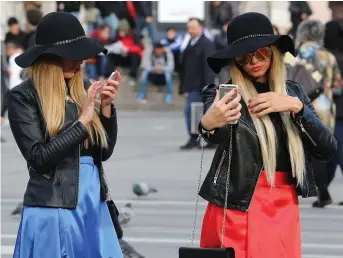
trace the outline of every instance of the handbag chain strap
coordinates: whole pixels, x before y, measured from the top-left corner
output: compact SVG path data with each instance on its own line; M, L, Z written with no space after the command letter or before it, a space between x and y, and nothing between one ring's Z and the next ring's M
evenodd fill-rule
M106 201L108 201L112 200L112 198L110 188L108 184L107 178L104 170L101 164L101 169L103 176L105 184L107 188Z
M229 190L231 164L232 156L232 137L233 127L234 126L230 125L229 146L229 151L228 164L226 180L226 189L224 205L223 218L222 230L221 235L221 247L222 249L224 244L225 226L226 220L227 202ZM200 171L198 179L197 194L196 199L195 212L193 220L192 234L191 237L191 244L193 247L194 243L194 239L198 210L199 195L201 184L201 179L203 167L204 145L204 140L202 140L201 145L201 154ZM201 138L201 136L198 137Z

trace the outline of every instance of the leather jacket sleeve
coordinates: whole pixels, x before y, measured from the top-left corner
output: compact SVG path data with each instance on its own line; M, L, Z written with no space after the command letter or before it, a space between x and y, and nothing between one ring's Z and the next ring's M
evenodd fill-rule
M229 128L228 126L224 126L220 128L215 129L215 130L214 134L206 134L202 133L201 126L201 124L199 124L199 132L206 141L212 144L220 144L224 142L228 137L229 133ZM208 84L210 85L205 86L202 91L202 101L204 105L204 115L213 103L216 95L216 91L218 88L218 86L213 84Z
M39 118L38 114L39 110L39 105L32 96L23 90L16 87L11 91L9 101L8 114L10 126L16 142L22 154L30 166L39 173L47 173L57 165L67 156L71 154L74 148L84 141L88 136L88 132L86 128L82 123L77 121L70 127L48 141L45 140L45 133L41 127L42 123Z
M116 110L113 104L111 104L111 117L106 117L101 114L100 115L100 120L105 129L107 134L108 146L107 148L103 148L102 151L102 161L104 161L108 160L111 156L113 152L115 145L116 145L118 128Z
M292 119L299 129L300 129L305 150L306 150L314 157L319 160L324 161L329 161L333 158L337 151L337 142L336 140L330 131L322 122L316 112L310 100L302 86L294 82L292 82L294 90L298 91L297 94L302 102L304 106L302 110L296 114L295 118Z

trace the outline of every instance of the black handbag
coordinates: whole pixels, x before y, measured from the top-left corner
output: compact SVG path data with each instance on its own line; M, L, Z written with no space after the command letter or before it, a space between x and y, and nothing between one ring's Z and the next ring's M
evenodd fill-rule
M106 200L110 215L116 232L118 239L121 239L123 236L123 231L121 227L118 219L119 213L119 212L116 206L113 201L113 200L109 199L111 200Z
M117 235L117 238L120 239L123 237L123 231L121 226L119 222L118 215L119 217L119 212L113 200L112 199L110 190L108 185L106 176L104 172L103 168L101 168L104 180L108 190L106 201L107 205L112 221L113 225Z
M202 167L204 150L204 140L202 140L201 147L201 156L200 171L198 181L198 185L196 201L195 213L193 222L193 226L191 238L191 247L179 247L179 258L235 258L235 253L233 248L229 247L224 247L225 224L226 220L227 203L229 186L230 178L230 171L232 155L232 137L233 125L229 125L230 127L229 149L228 151L229 155L228 160L228 166L226 182L226 191L224 207L224 214L222 227L221 244L221 248L207 248L193 247L197 215L198 208L199 194L201 182ZM225 156L225 152L223 155Z

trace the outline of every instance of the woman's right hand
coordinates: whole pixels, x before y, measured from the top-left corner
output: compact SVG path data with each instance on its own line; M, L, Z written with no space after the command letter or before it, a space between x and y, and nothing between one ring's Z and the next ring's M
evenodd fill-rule
M101 88L102 86L98 84L101 82L96 81L88 88L86 97L82 113L79 118L79 121L84 125L86 125L91 122L92 119L94 114L95 102L95 98L97 90Z
M242 107L240 103L241 99L241 95L238 93L236 98L232 100L232 96L237 93L237 88L228 92L221 100L219 97L219 90L217 90L216 95L214 102L211 107L210 107L202 118L201 123L204 128L205 129L210 131L216 128L223 127L231 122L239 119L241 115L240 111Z

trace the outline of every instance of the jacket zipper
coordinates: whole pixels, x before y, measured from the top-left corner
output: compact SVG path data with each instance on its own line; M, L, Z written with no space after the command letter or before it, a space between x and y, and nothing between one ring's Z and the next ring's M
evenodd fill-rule
M65 198L63 184L61 175L58 169L58 164L55 169L55 170L57 174L58 179L61 185L62 199L63 204L65 204Z
M217 184L217 180L219 176L219 172L220 173L223 162L226 155L226 150L224 150L220 161L214 177L213 184L215 185Z
M30 165L29 167L29 171L32 171L34 173L47 179L50 179L51 177L45 173L43 174L36 172Z
M76 186L76 195L75 193L76 199L76 206L78 202L78 193L80 181L80 158L81 148L81 144L78 145L77 156L77 171L76 173L78 182Z
M218 177L219 177L219 173L220 173L223 162L226 155L226 150L224 150L219 164L214 177L213 184L214 185L218 184L217 183ZM245 121L240 118L239 120L245 124L257 137L257 134Z
M299 126L300 126L301 130L305 135L306 133L306 135L310 140L314 146L317 146L316 142L312 139L312 137L308 134L303 125L300 119L297 119L296 121Z
M257 133L258 132L256 132L251 128L249 124L240 118L239 121L240 121L246 125L256 136L258 136Z
M81 148L81 144L82 143L78 144L77 157L77 171L76 173L78 182L76 186L76 195L75 193L76 199L76 206L78 203L78 196L80 180L80 164ZM76 107L75 118L75 123L74 121L73 125L77 123L78 121L78 109L75 103L74 103Z

